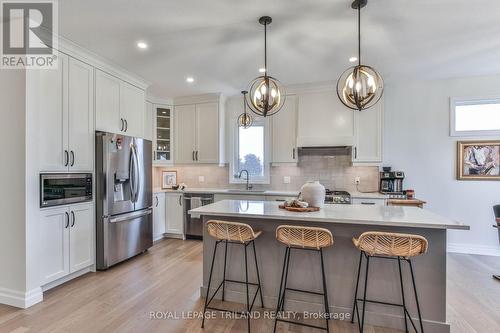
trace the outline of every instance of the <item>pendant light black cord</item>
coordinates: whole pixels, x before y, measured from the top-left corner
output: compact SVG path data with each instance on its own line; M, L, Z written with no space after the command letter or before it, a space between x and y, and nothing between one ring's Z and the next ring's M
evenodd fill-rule
M361 3L359 0L358 5L358 66L361 66Z
M265 23L264 26L264 35L265 43L264 48L265 58L265 62L264 67L265 71L264 74L266 78L267 76L267 71L268 73L267 64L267 23Z

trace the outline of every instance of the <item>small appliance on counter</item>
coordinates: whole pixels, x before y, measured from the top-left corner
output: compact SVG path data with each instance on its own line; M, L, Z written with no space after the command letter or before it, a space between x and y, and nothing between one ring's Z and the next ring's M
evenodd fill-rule
M40 206L41 208L61 205L72 204L83 202L92 201L93 195L92 174L88 173L42 173L40 176Z
M380 192L387 195L391 198L406 199L406 196L403 190L403 182L405 177L404 172L400 171L391 171L391 167L384 167L382 172L380 172Z

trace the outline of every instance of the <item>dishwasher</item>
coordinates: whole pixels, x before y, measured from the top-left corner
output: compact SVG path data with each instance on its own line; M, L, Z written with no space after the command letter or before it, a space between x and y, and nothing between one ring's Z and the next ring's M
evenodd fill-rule
M202 239L203 233L203 222L200 216L193 216L188 214L189 210L193 209L210 204L214 202L214 195L209 193L184 193L184 212L185 234L187 239Z

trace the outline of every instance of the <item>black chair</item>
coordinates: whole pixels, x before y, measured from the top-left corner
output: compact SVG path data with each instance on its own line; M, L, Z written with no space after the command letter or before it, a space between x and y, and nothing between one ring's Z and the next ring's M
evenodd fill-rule
M493 226L493 227L498 229L499 243L500 241L500 205L496 205L494 206L493 207L494 214L495 216L496 222ZM493 275L494 278L498 280L500 280L500 275Z

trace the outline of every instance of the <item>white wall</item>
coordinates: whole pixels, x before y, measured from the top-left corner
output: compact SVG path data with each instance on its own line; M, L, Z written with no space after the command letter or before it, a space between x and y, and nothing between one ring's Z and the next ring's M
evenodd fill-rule
M16 300L21 300L26 289L25 234L25 137L26 130L25 125L25 72L20 70L1 70L0 75L0 142L1 146L0 165L0 213L0 265L2 273L0 277L0 303L11 303Z
M470 225L471 231L450 231L448 241L449 250L459 252L500 255L500 248L496 229L492 228L494 221L492 206L500 203L500 182L492 181L457 181L455 173L456 163L456 141L482 139L478 137L449 137L449 97L465 97L500 96L500 76L479 77L443 80L427 82L392 82L386 86L385 99L384 165L391 166L395 169L405 171L406 175L406 187L415 189L417 197L428 202L427 208L435 212ZM488 139L500 139L500 137L488 137Z

